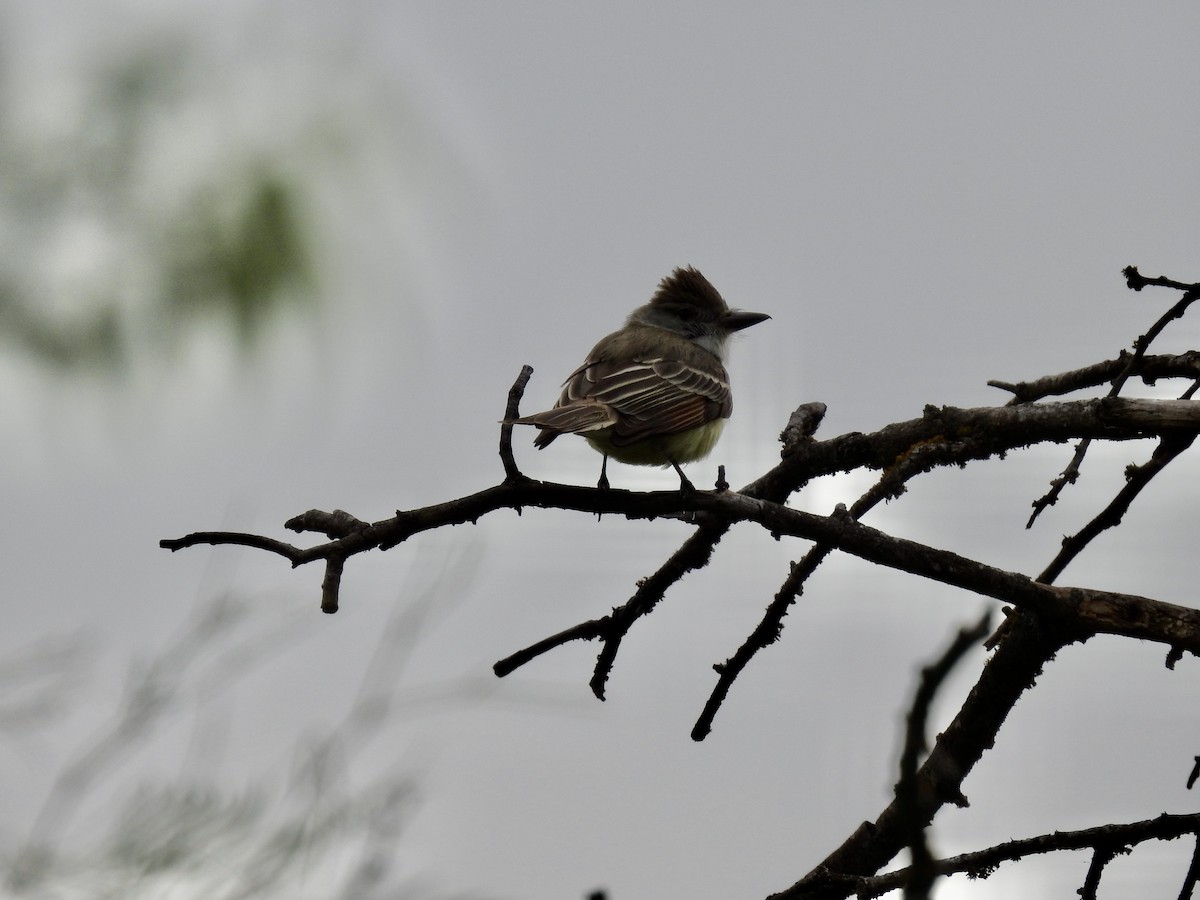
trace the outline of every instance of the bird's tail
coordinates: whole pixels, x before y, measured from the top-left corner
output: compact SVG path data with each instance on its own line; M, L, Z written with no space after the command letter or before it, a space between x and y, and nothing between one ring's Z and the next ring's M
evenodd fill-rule
M514 424L533 425L541 429L533 442L539 450L548 445L560 434L569 433L584 434L612 426L617 420L611 408L604 404L596 403L580 403L560 407L512 420L506 420L504 424Z

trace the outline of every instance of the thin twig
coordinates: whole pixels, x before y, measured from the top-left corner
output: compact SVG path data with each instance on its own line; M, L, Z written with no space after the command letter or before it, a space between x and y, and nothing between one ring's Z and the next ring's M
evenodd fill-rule
M929 822L921 816L919 799L918 761L927 748L926 723L933 700L945 679L967 652L978 645L991 629L991 612L987 611L974 626L960 629L950 644L936 662L922 670L920 681L907 720L903 750L900 757L900 775L895 792L903 827L907 832L907 842L911 855L910 877L904 889L905 900L927 900L937 875L926 832Z
M1190 284L1181 282L1161 276L1151 277L1143 276L1135 266L1128 266L1123 271L1127 281L1127 288L1136 291L1140 291L1147 286L1159 286L1172 288L1185 291L1192 290L1200 290L1200 283L1194 283Z
M1104 844L1095 848L1092 857L1083 885L1077 892L1082 900L1096 900L1099 885L1104 870L1117 854L1117 850L1110 845Z
M1071 561L1097 536L1104 531L1118 526L1134 500L1156 475L1162 471L1168 464L1192 445L1196 435L1163 435L1149 461L1139 466L1131 465L1126 470L1126 483L1109 504L1077 533L1065 539L1060 551L1046 569L1036 579L1046 584L1053 583Z
M690 537L650 576L642 580L633 596L624 604L614 609L610 621L612 626L603 637L603 642L589 685L594 695L602 701L605 697L605 687L624 636L638 619L650 613L663 598L668 588L689 572L704 567L708 562L716 545L728 530L730 523L723 521L703 525Z
M576 640L592 640L603 635L609 629L611 617L607 616L598 619L586 621L542 640L497 662L493 666L494 675L504 677L524 665L553 649Z
M1181 317L1191 303L1200 298L1200 285L1187 285L1167 279L1147 279L1139 274L1135 267L1129 266L1124 271L1130 289L1140 291L1145 285L1161 285L1183 290L1184 294L1174 305L1157 320L1149 330L1134 341L1134 354L1123 356L1126 365L1113 379L1107 397L1117 397L1127 381L1141 365L1149 347L1171 321ZM1055 504L1065 487L1078 479L1082 462L1090 448L1091 438L1085 438L1077 445L1076 450L1067 466L1051 483L1050 490L1032 503L1033 511L1025 527L1030 528L1044 509Z
M332 614L338 612L340 586L345 560L345 556L330 556L326 562L326 570L321 589L321 611L327 614Z
M756 654L778 640L782 632L784 618L801 594L807 581L835 548L828 544L818 543L810 548L799 562L792 563L787 577L768 606L760 622L731 657L713 666L718 675L718 680L691 732L692 740L701 741L711 732L712 725L733 684ZM904 492L907 481L939 464L952 464L956 446L946 441L925 443L914 449L883 474L881 478L851 506L848 512L851 518L858 520L881 502L897 498ZM784 443L789 447L793 445L793 441Z
M1128 366L1132 354L1123 350L1117 358L1076 369L1027 381L1013 383L990 379L987 384L1013 394L1007 405L1014 406L1054 396L1060 396L1110 383ZM1200 376L1200 353L1192 350L1181 354L1145 355L1131 373L1151 386L1163 378L1181 378L1194 379Z
M1200 835L1198 835L1193 851L1193 855L1178 896L1178 900L1191 900L1195 887L1200 881Z
M519 405L533 370L532 366L524 365L509 392L504 419L501 423L499 453L505 474L506 481L513 481L524 478L517 466L512 446L513 421L519 417Z

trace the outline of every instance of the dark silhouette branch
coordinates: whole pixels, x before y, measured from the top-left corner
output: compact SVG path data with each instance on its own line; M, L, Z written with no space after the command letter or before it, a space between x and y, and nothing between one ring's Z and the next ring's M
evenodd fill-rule
M1189 867L1184 879L1179 895L1179 900L1190 900L1197 885L1200 881L1200 829L1197 829L1197 837Z
M873 822L863 822L848 838L805 877L787 889L771 896L771 900L829 900L853 895L859 877L875 874L905 847L914 821L926 828L941 807L948 802L963 808L969 804L960 787L981 757L993 744L996 734L1022 694L1034 684L1044 665L1061 649L1078 638L1033 616L1017 613L1009 621L1014 623L983 669L979 679L950 725L942 732L916 774L916 809L894 799Z
M1189 305L1200 297L1200 285L1187 285L1166 279L1148 279L1141 275L1135 267L1129 266L1124 271L1128 286L1137 291L1148 285L1160 285L1183 290L1184 294L1167 312L1162 315L1146 333L1138 337L1134 343L1134 353L1121 355L1126 365L1113 377L1108 397L1118 396L1129 378L1139 369L1150 345L1162 332L1170 322L1183 316ZM1090 446L1092 437L1085 437L1079 444L1068 466L1052 481L1050 491L1033 502L1033 511L1025 527L1030 528L1043 510L1055 504L1063 489L1077 480L1081 466Z
M1193 291L1200 290L1200 283L1184 283L1161 276L1151 277L1143 276L1136 266L1128 266L1121 272L1126 278L1128 288L1135 291L1140 291L1147 286L1161 286L1183 291Z
M1156 475L1160 473L1168 464L1191 446L1196 436L1184 434L1163 436L1149 460L1141 466L1130 465L1126 471L1126 483L1110 503L1080 531L1064 540L1062 549L1048 567L1039 575L1037 580L1044 583L1052 583L1075 557L1097 536L1105 530L1118 526L1134 500Z
M1118 850L1107 843L1100 846L1095 847L1083 885L1078 892L1081 900L1096 900L1100 881L1104 870L1107 866L1118 854Z
M605 686L624 636L640 618L650 613L664 597L668 588L680 580L689 572L706 566L716 545L730 527L730 521L706 522L653 574L639 582L636 592L625 604L614 609L608 620L610 626L601 637L603 642L589 685L597 698L604 700Z
M525 365L510 389L504 418L501 422L501 431L499 453L505 474L505 481L516 481L524 479L516 463L512 447L512 439L513 421L520 417L519 404L533 371L531 366Z
M1014 612L988 645L999 648L948 730L940 736L921 771L944 776L941 800L930 790L908 789L904 796L924 799L927 809L909 807L900 817L910 828L926 828L943 802L967 803L958 788L987 746L958 741L960 735L984 734L993 740L1008 713L1039 672L1063 646L1075 639L1068 631L1045 628L1050 623L1027 612ZM873 823L864 823L843 845L801 881L777 897L843 897L852 892L869 897L859 876L869 875L888 863L903 846L902 833L896 833L894 803ZM1164 434L1155 458L1140 471L1131 472L1130 483L1098 518L1038 579L1047 584L1106 524L1106 518L1120 518L1143 485L1192 442L1193 436ZM1162 364L1155 360L1156 371L1191 378L1190 359L1180 365L1175 358ZM928 863L917 847L914 856L917 870L916 889L929 880ZM1108 857L1096 856L1089 878L1093 892ZM1070 379L1054 378L1042 381L1035 390L1054 392ZM1097 367L1091 367L1072 377L1077 382L1096 377ZM1167 661L1170 667L1182 654L1182 649L1173 645ZM1191 869L1200 870L1200 842ZM1134 371L1123 353L1121 371ZM909 884L909 872L893 887ZM1183 396L1190 397L1197 387L1194 383ZM1191 896L1188 882L1180 896ZM1187 831L1198 831L1195 823L1188 823ZM1142 362L1147 341L1141 341ZM1012 405L1022 402L1019 391ZM1026 399L1036 392L1025 388Z
M321 588L321 611L327 614L332 614L337 612L339 605L339 596L341 577L344 569L345 557L337 555L331 555L326 562L326 571Z
M926 725L930 708L938 690L950 672L972 648L977 646L991 630L991 614L989 610L975 625L960 630L938 660L922 670L921 677L906 724L904 745L900 758L900 778L894 790L911 857L910 874L904 893L905 900L927 900L937 875L927 837L927 822L922 821L919 797L918 764L920 757L927 750Z
M1061 647L1081 637L1069 634L1069 629L1058 631L1046 628L1050 620L1024 612L1014 612L989 643L989 647L1000 646L949 729L941 735L913 784L920 785L921 772L944 776L939 800L928 786L908 790L906 798L918 797L925 801L925 806L901 810L900 817L909 829L927 827L944 801L967 805L959 787L988 745L960 741L960 736L984 734L993 738L1021 695ZM776 896L780 898L844 897L853 892L869 897L858 878L881 869L905 844L893 821L896 814L894 803L873 823L864 823L839 849L792 888ZM929 877L929 872L918 867L918 886ZM1039 581L1048 584L1055 573L1046 572ZM1180 648L1172 646L1171 659L1183 653ZM1102 867L1096 870L1097 880Z
M776 505L813 478L855 468L887 468L921 445L943 444L939 458L929 455L930 464L963 464L1041 442L1058 442L1080 437L1099 437L1117 441L1142 439L1172 432L1195 433L1200 429L1200 406L1190 401L1106 399L1009 407L961 408L928 406L923 417L892 425L872 434L852 433L802 446L759 479L737 492L699 492L704 499L692 502L679 490L643 493L524 480L503 483L457 499L414 510L398 511L394 517L372 523L362 522L343 512L311 510L286 522L287 527L298 532L315 532L336 536L326 543L302 548L264 536L234 532L199 532L160 541L160 546L173 551L200 545L241 545L277 553L297 566L339 555L348 557L374 549L390 549L420 532L473 521L499 509L533 507L626 515L629 519L677 516L710 508L735 518L750 507L722 508L721 497L756 499Z
M784 617L801 594L807 580L836 548L827 542L812 546L799 563L792 563L788 576L768 607L762 619L733 656L714 666L718 681L691 733L693 740L703 740L711 731L712 724L733 683L757 653L778 640L782 633ZM850 517L857 521L878 504L902 496L908 480L938 465L953 464L956 456L966 452L966 444L951 445L944 443L928 443L915 447L893 466L865 493L848 510Z
M1023 382L1013 383L989 379L988 384L1013 394L1013 398L1007 404L1011 406L1032 402L1052 396L1060 396L1107 384L1129 368L1133 356L1127 351L1122 351L1118 357L1078 369ZM1145 355L1132 368L1131 374L1141 378L1144 383L1152 385L1162 378L1200 378L1200 353L1190 351L1176 355Z
M592 640L603 636L610 626L611 617L607 616L601 618L584 622L537 642L529 647L493 664L493 671L499 677L504 677L532 660L553 649L576 640Z
M599 697L625 632L662 599L667 589L687 573L706 564L720 538L733 522L753 522L776 536L788 535L822 543L877 563L971 590L1039 613L1072 621L1083 630L1161 640L1195 652L1197 612L1143 598L1078 589L1063 591L937 549L891 537L857 523L844 508L828 518L782 506L779 502L812 477L855 466L914 466L918 470L984 458L1032 443L1090 434L1120 441L1160 434L1194 434L1200 427L1200 406L1189 401L1106 399L981 409L928 408L923 417L887 427L872 435L853 434L797 446L772 470L740 491L640 493L572 486L517 478L449 502L397 513L393 518L366 524L343 512L310 511L287 522L292 530L338 535L328 542L303 549L265 537L228 532L200 532L160 543L171 551L203 544L252 546L278 553L297 566L316 561L344 560L372 549L388 549L426 530L468 522L500 509L553 508L645 518L667 516L695 523L700 527L660 569L642 582L632 598L596 624L561 633L566 641L591 632L604 641L591 684ZM324 604L337 599L337 568L327 570ZM558 644L552 640L534 645L543 652ZM519 655L524 661L536 656L531 647ZM511 657L499 666L511 672Z
M986 879L1003 864L1036 855L1059 852L1074 852L1102 847L1132 847L1150 840L1174 840L1200 831L1200 814L1178 815L1164 814L1154 819L1124 824L1114 824L1073 831L1062 831L1011 841L982 850L934 861L933 866L939 878L963 873L970 878ZM903 888L911 878L911 867L905 867L882 875L861 877L825 872L826 883L832 888L841 888L840 896L855 896L861 898L875 898ZM1192 896L1181 892L1180 900ZM1185 891L1192 887L1185 882Z

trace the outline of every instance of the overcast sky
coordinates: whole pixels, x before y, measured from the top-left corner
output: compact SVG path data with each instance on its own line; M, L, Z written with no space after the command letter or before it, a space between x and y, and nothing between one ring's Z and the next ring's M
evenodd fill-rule
M437 611L402 679L407 689L465 677L495 688L487 698L412 711L359 766L410 765L423 796L399 849L402 867L432 887L512 900L562 900L603 885L614 900L759 898L790 885L889 800L900 724L917 671L985 602L838 557L813 579L782 635L736 683L708 741L687 737L723 660L740 644L802 550L740 528L625 641L602 705L586 689L596 647L566 646L491 686L493 661L622 602L689 532L677 522L635 523L550 512L505 513L350 563L339 614L318 612L320 572L230 548L166 554L158 539L216 527L286 536L282 522L311 507L344 509L369 520L498 482L497 421L521 364L534 366L524 409L549 406L564 375L677 265L695 264L733 305L773 315L737 339L730 364L737 409L713 458L688 470L699 487L724 463L734 485L747 483L778 459L777 434L799 402L828 403L822 437L918 416L924 404L985 405L1007 399L985 381L1025 379L1112 357L1146 329L1174 296L1125 290L1122 267L1196 281L1199 8L1192 3L792 4L311 3L106 3L6 4L10 115L32 131L70 120L96 61L174 37L190 47L206 76L188 119L196 130L163 136L167 159L217 161L231 147L268 152L312 180L324 298L316 318L288 320L246 366L223 347L217 328L196 335L177 358L139 364L128 375L64 376L6 350L0 365L5 651L51 634L85 634L100 656L79 695L84 723L7 739L0 760L26 777L0 788L4 842L16 841L58 765L115 702L129 656L153 655L201 601L225 591L248 596L294 637L216 703L183 715L183 732L222 723L205 771L243 786L282 764L306 735L340 721L388 615L431 583ZM938 853L965 852L1010 838L1196 809L1183 785L1197 746L1193 659L1165 671L1162 648L1099 639L1060 654L964 786L972 808L943 812L932 831ZM1149 455L1147 443L1094 451L1082 482L1027 533L1028 506L1069 458L1066 446L928 477L870 523L1034 575L1119 486L1124 465ZM1181 508L1197 469L1185 459L1061 580L1194 604L1194 521ZM1087 857L1005 869L989 883L945 882L938 897L1062 897L1082 885ZM1107 896L1173 895L1191 846L1146 844L1105 876ZM518 462L533 477L593 484L599 459L582 441L561 440L541 454L518 432ZM868 481L847 479L807 490L796 503L819 513L853 500ZM137 760L144 769L187 776L178 738L165 737ZM315 163L290 142L340 127L358 139ZM615 486L669 489L673 474L611 466ZM939 707L944 725L984 661L980 652L961 671ZM1194 348L1200 329L1183 321L1164 336L1162 350Z

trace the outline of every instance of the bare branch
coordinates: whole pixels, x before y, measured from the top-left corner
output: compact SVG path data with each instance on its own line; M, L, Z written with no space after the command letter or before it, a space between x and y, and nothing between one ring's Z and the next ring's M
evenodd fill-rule
M339 595L341 578L344 567L345 557L335 555L328 558L326 562L326 571L321 588L321 611L327 614L332 614L337 612L339 605Z
M1125 366L1114 376L1108 397L1117 397L1127 381L1138 369L1150 345L1172 320L1182 317L1191 303L1200 297L1200 285L1186 285L1166 279L1147 279L1131 266L1124 270L1128 285L1131 289L1139 291L1146 285L1162 285L1184 290L1184 296L1158 319L1150 329L1134 341L1134 355L1122 354ZM1052 481L1050 490L1032 504L1033 510L1026 527L1031 527L1043 510L1055 504L1063 489L1077 480L1082 462L1090 446L1091 438L1086 436L1079 444L1068 466Z
M509 392L504 419L501 424L501 431L499 453L507 481L517 480L524 477L520 472L516 463L512 447L512 439L513 421L519 417L519 405L533 370L532 366L524 365Z
M1182 608L1134 597L1079 590L1065 593L933 548L897 539L855 523L845 510L827 518L784 507L769 497L784 497L809 478L855 465L886 465L907 455L929 465L983 458L1029 443L1085 434L1120 440L1174 432L1195 433L1200 427L1200 405L1192 402L1111 399L979 409L929 408L922 418L888 427L872 435L851 434L802 446L741 492L633 492L570 486L524 479L509 481L459 499L398 514L376 523L357 523L352 531L329 542L304 549L256 535L205 531L160 543L169 550L204 544L236 544L270 550L288 558L294 566L318 560L343 559L375 548L388 549L423 531L471 521L502 508L549 507L592 513L619 513L631 518L692 516L701 527L613 616L591 684L599 697L625 631L659 602L667 589L686 573L705 564L720 537L734 521L755 522L774 535L789 535L825 543L868 560L934 579L1050 615L1064 616L1086 630L1170 641L1188 650L1195 649L1194 625ZM346 519L313 511L301 517L305 528L327 528ZM946 435L975 435L969 439L947 440Z
M1200 831L1198 834L1191 861L1179 894L1179 900L1190 900L1197 885L1200 881Z
M798 446L812 438L826 414L827 408L824 403L814 402L801 405L791 414L787 425L779 436L779 440L783 445L782 454L786 455L792 452Z
M906 830L911 859L910 876L905 886L905 900L926 900L937 876L932 854L929 848L926 833L929 822L921 818L917 774L919 756L926 751L926 723L933 700L942 683L953 668L969 650L978 645L991 629L991 615L989 610L973 627L960 629L951 643L936 662L922 670L921 677L907 721L904 744L900 759L900 776L895 792L902 827Z
M260 535L234 532L195 532L176 539L163 539L158 543L161 548L173 551L199 545L239 545L267 551L283 556L295 566L307 561L305 551L290 544Z
M610 626L611 618L607 616L602 618L584 622L542 640L531 646L495 663L492 670L499 677L503 677L541 655L567 643L577 640L591 640L604 635Z
M988 380L988 385L1010 392L1014 395L1007 405L1015 405L1032 402L1051 396L1059 396L1108 384L1128 368L1133 356L1127 351L1122 351L1117 358L1077 369L1024 382L1011 383L997 380ZM1200 376L1200 353L1190 351L1174 355L1144 355L1133 367L1131 375L1139 377L1147 384L1154 384L1162 378L1183 378L1194 379Z
M990 379L987 384L1013 394L1008 406L1033 402L1049 396L1059 396L1108 383L1127 367L1129 354L1123 350L1118 358L1062 373L1042 377L1031 381L1014 383Z
M329 539L334 540L359 532L366 528L367 524L345 511L336 509L330 512L312 509L285 522L285 528L300 533L312 532L323 534Z
M711 732L712 724L733 683L757 653L778 640L782 632L784 618L803 591L804 584L835 548L828 543L818 543L809 549L800 562L792 564L788 576L768 607L761 621L731 658L713 666L718 675L718 681L691 732L693 740L702 740ZM964 454L967 443L924 443L914 448L892 467L864 494L850 507L849 514L856 521L880 503L898 497L904 492L907 481L939 464L948 465Z
M1103 871L1115 857L1118 850L1107 844L1095 847L1085 878L1084 884L1077 892L1082 900L1096 900L1098 890Z
M1195 291L1200 290L1200 283L1188 284L1161 276L1152 277L1142 276L1136 266L1127 266L1122 273L1126 278L1128 288L1135 291L1140 291L1147 286L1158 286L1167 287L1183 291Z
M988 878L1001 864L1040 854L1085 850L1105 846L1131 847L1150 840L1173 840L1186 835L1200 833L1200 814L1180 815L1164 814L1154 819L1124 824L1107 825L1074 831L1061 831L1008 842L988 848L933 862L936 874L942 877L964 873L971 878ZM826 886L843 888L839 896L854 894L861 898L877 897L902 888L912 875L908 867L877 876L859 877L824 872ZM1180 900L1190 896L1181 892Z
M1129 466L1126 471L1126 483L1111 502L1079 532L1065 539L1061 550L1048 567L1039 575L1037 580L1046 583L1052 583L1075 557L1097 536L1105 530L1118 526L1133 501L1147 484L1173 460L1192 445L1196 435L1171 435L1162 437L1150 460L1140 466Z
M1016 613L1009 620L1011 628L982 671L981 676L950 725L941 734L917 773L916 810L904 810L895 798L873 822L864 822L811 872L789 888L771 896L770 900L831 900L855 894L860 878L840 876L869 876L880 870L905 846L908 836L907 823L914 818L929 823L944 804L967 805L960 786L984 753L991 748L996 734L1022 694L1034 684L1047 661L1076 638L1034 616ZM897 882L889 890L903 885Z

